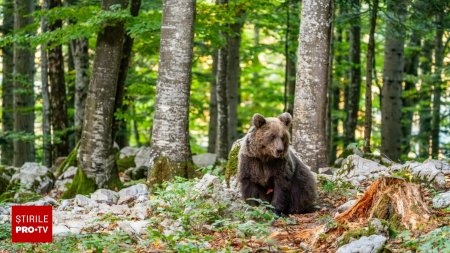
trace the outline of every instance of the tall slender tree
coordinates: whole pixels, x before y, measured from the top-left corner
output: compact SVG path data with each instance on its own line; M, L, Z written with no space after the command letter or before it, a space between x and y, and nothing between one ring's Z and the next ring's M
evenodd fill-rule
M445 14L443 10L439 10L439 11L436 15L436 23L437 27L435 35L435 48L434 52L435 66L434 77L433 98L432 115L431 136L432 144L431 148L431 152L432 158L437 159L439 154L439 144L440 122L440 104L441 106L442 81L441 76L443 64L444 52L443 42L444 26L444 16Z
M228 56L227 35L224 31L219 34L224 42L224 45L218 49L218 59L216 88L217 96L218 118L218 129L216 145L216 149L218 158L225 159L227 158L229 145L228 142L228 121L229 111L228 105L227 76ZM226 6L228 5L228 0L218 0L217 3Z
M210 84L210 92L209 111L209 115L208 140L208 153L216 153L217 128L217 120L218 115L217 104L217 95L216 86L217 78L216 80L217 72L217 67L218 59L217 50L214 50L212 57L212 78Z
M44 165L48 167L52 166L52 159L51 126L51 115L50 96L48 84L48 67L47 48L45 44L42 43L40 52L41 62L41 88L43 104L42 115L43 142L43 157ZM47 18L42 16L41 21L41 29L42 33L46 33L48 29ZM41 10L48 10L48 0L43 0Z
M387 3L388 16L386 30L386 38L384 56L382 96L382 136L381 150L382 154L395 161L399 161L401 154L401 147L402 133L401 129L402 107L402 92L404 51L405 31L402 26L406 17L406 0L398 1L388 0Z
M123 104L123 101L125 93L125 83L127 76L130 63L132 56L132 48L134 43L134 39L128 34L125 34L122 57L119 75L117 86L117 90L115 102L115 111L124 113L127 109L127 106ZM120 148L128 146L128 133L126 124L125 119L118 119L114 118L113 131L113 138L118 144ZM138 16L141 4L141 0L131 0L130 13L134 17Z
M2 52L2 74L3 72L2 80L2 129L4 142L1 146L1 164L10 165L13 163L13 140L9 137L14 127L13 112L14 105L13 96L13 73L14 69L13 60L13 46L9 45L5 45L1 48ZM13 0L3 0L3 35L9 35L13 32L14 18L14 5Z
M332 9L332 1L328 0L305 0L302 4L302 11L299 44L299 53L295 94L293 126L293 143L294 147L299 153L303 161L314 170L327 165L327 151L326 128L325 124L328 78L331 29Z
M371 152L371 141L372 119L372 83L373 79L372 75L374 67L375 47L375 35L376 25L378 10L378 0L373 0L372 2L370 18L370 26L368 47L366 57L367 58L366 63L365 101L365 113L364 136L364 146L363 148L364 152L369 153Z
M34 121L35 117L34 110L34 105L35 101L34 94L34 50L28 40L14 43L14 96L14 132L27 135L30 138L23 138L14 140L14 166L22 166L24 162L34 161L35 157L34 132ZM34 0L14 0L14 30L19 31L25 27L33 23L33 18L32 14L34 10Z
M66 130L68 126L67 104L66 97L66 90L64 70L64 61L61 44L51 47L48 51L48 71L50 91L51 111L52 109L51 120L52 128L55 141L53 146L55 150L55 157L66 156L69 152L69 141L68 134ZM49 23L48 27L51 32L62 28L62 20L57 18L53 23ZM49 9L61 7L62 3L61 0L48 0L49 5Z
M357 120L359 108L360 93L361 83L361 63L360 56L361 52L360 43L361 39L360 16L360 0L350 0L351 9L351 13L352 17L350 24L349 39L350 45L349 49L350 75L350 81L348 91L348 108L345 129L344 146L356 141L355 140L355 132L357 124Z
M243 24L243 15L239 9L236 15L234 23L230 25L230 29L231 33L227 36L228 44L227 42L228 48L227 75L226 79L227 83L227 89L228 93L227 96L229 113L228 118L228 149L230 149L232 144L238 137L237 129L238 127L238 109L239 99L240 77L240 55L241 33L242 28Z
M419 156L422 158L429 158L430 152L431 121L431 82L430 78L425 78L431 74L432 66L432 62L433 42L428 39L424 39L420 60L421 58L420 66L422 73L419 100L420 98L419 115Z
M163 0L163 14L160 47L160 54L156 92L155 114L153 119L152 140L151 146L154 153L156 154L153 167L149 171L149 181L150 185L170 179L175 176L192 177L191 155L189 141L189 100L191 81L194 29L195 5L195 0Z
M78 162L79 168L76 176L83 178L89 181L90 188L79 188L79 186L72 184L70 191L74 193L81 191L85 193L93 190L97 187L114 187L114 183L118 180L113 150L113 138L112 133L117 85L122 57L122 53L124 38L124 25L123 21L114 20L114 21L109 20L105 22L103 29L99 33L97 39L96 54L94 59L92 77L87 96L83 130L78 155ZM118 6L122 9L126 8L128 0L103 0L101 5L103 11L111 10L111 6Z
M292 115L294 104L295 85L296 77L296 63L297 59L296 55L296 51L298 47L299 18L300 13L299 8L300 3L296 0L286 0L286 17L285 46L285 56L286 60L285 69L285 86L284 111L290 112Z
M89 53L88 51L89 47L88 38L82 37L70 41L69 45L71 54L73 58L75 73L75 81L74 104L74 111L75 109L74 117L75 137L76 141L80 140L81 136L84 116L87 93L89 82ZM78 4L79 0L69 0L68 4L73 6Z
M418 100L417 98L416 81L411 79L418 76L419 58L420 48L420 37L417 31L413 30L411 34L410 40L405 51L405 58L404 71L406 75L409 75L409 78L405 80L404 91L403 90L402 103L403 109L402 113L403 115L401 123L402 123L402 154L408 154L411 149L411 144L410 144L412 128L413 114L415 110L415 106Z

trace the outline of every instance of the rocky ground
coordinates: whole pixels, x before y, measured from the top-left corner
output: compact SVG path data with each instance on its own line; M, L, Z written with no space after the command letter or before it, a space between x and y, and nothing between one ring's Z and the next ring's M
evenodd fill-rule
M3 193L0 202L0 252L88 251L93 252L156 252L165 250L183 252L251 251L266 252L379 252L383 249L393 252L450 252L450 243L445 238L450 238L450 165L444 161L430 160L421 163L413 161L398 165L386 159L372 156L364 158L362 153L356 153L336 162L336 168L322 168L317 175L320 197L317 204L317 212L280 218L275 216L264 203L259 207L249 207L240 199L237 181L232 177L229 188L222 175L222 170L215 167L215 154L206 154L194 157L194 162L206 172L203 177L190 180L178 179L150 192L143 180L132 180L149 166L148 156L152 152L147 148L136 149L126 148L120 152L119 160L132 157L133 165L122 170L121 179L126 182L124 188L117 192L105 189L99 189L88 196L78 195L70 199L60 199L61 193L74 177L77 168L70 167L55 179L53 170L37 164L27 163L21 168L2 168L0 181L16 183L14 187L0 189ZM352 208L373 181L383 176L392 176L404 179L413 184L419 184L421 197L430 208L429 221L412 229L393 225L391 220L372 218L365 223L343 225L336 222L335 217ZM53 205L53 226L54 244L10 244L10 219L11 205Z

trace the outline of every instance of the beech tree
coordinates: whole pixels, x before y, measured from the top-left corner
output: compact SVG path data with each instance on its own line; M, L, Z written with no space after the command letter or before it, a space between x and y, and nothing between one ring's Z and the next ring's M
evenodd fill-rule
M152 151L155 155L153 167L149 171L149 184L153 185L172 178L176 176L191 177L193 172L189 140L189 100L191 80L193 49L195 6L195 0L163 0L163 15L161 32L160 53L156 94L155 112L153 120L152 139L151 145Z
M326 116L326 111L329 63L332 9L332 2L328 0L307 0L302 3L301 21L299 40L299 49L297 75L294 106L293 129L292 134L294 148L298 151L303 161L314 170L327 165L327 151L326 128L325 120Z
M99 33L97 38L96 53L94 60L92 76L87 97L83 128L78 155L78 163L79 167L75 180L70 189L73 193L78 192L86 193L98 187L113 187L118 179L113 150L113 142L112 133L115 103L122 53L124 37L124 28L123 21L115 21L106 21L103 29ZM101 5L103 10L109 10L113 6L119 6L123 9L126 8L128 1L124 0L103 0ZM75 182L82 182L76 178L86 179L84 182L77 186Z

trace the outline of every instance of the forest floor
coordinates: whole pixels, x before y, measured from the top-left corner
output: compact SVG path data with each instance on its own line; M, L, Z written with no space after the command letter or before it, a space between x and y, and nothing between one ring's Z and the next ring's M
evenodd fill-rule
M384 252L450 252L450 200L445 198L450 188L450 165L443 163L435 168L441 171L428 180L415 180L414 171L421 166L430 171L429 162L408 167L411 171L397 169L386 174L379 172L397 165L385 165L359 157L352 157L343 161L339 169L333 169L326 174L317 174L319 194L315 212L279 217L273 214L268 203L263 203L258 207L247 206L240 198L236 181L232 180L229 188L216 169L211 169L201 178L187 180L179 178L148 193L143 180L127 182L125 189L118 192L99 190L88 197L78 195L74 198L63 200L56 197L35 195L23 200L28 205L53 205L53 243L43 244L11 243L10 206L19 204L10 202L0 202L0 252L210 252L376 252L384 247ZM389 211L382 216L373 215L367 219L358 219L351 222L338 222L339 216L351 211L364 201L374 184L387 176L394 176L396 183L388 188L375 188L381 192L389 192L399 183L406 184L388 195L407 194L406 188L418 189L417 200L425 206L417 218L413 215L419 204L415 203L408 207L408 202L402 202L402 207L410 213L395 213L396 203L391 199L387 204ZM357 169L370 170L375 177L361 176ZM365 207L365 213L372 213L382 202ZM434 183L439 176L444 176L445 182L437 188ZM401 223L405 220L420 219L420 224ZM353 159L352 172L348 174L348 162ZM443 204L436 208L438 197ZM425 170L421 170L419 174L423 176Z

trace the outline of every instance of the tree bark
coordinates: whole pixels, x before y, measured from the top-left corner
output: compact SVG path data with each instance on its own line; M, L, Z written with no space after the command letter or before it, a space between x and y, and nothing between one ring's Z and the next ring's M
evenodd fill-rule
M238 137L237 129L238 127L238 113L240 78L240 53L241 33L242 25L243 27L242 15L238 14L235 18L236 22L230 25L231 34L227 36L228 42L228 50L227 73L227 83L229 112L228 119L228 150L230 149L232 144Z
M89 67L88 38L78 38L70 42L70 46L73 56L74 60L75 74L75 83L74 106L75 110L74 119L74 125L76 129L76 141L80 140L81 136L84 116L88 85L89 85L89 73L88 75Z
M86 103L86 109L80 147L78 155L79 168L81 168L88 179L92 180L97 187L106 187L113 178L118 176L114 174L115 166L115 162L112 148L113 144L112 132L115 102L117 89L117 83L119 75L124 37L124 28L122 20L114 22L107 22L104 27L99 33L97 40L96 51L93 67L92 77L88 92ZM109 10L112 5L119 5L123 10L127 5L127 0L102 0L102 10Z
M218 115L218 129L216 145L216 149L218 158L222 159L226 159L228 155L228 146L229 148L228 139L229 141L227 128L228 126L228 118L229 114L228 109L227 72L227 63L228 59L227 52L228 45L227 44L228 40L225 32L220 32L221 36L225 42L225 44L218 51L217 84L217 93ZM218 4L228 5L228 0L219 0Z
M5 45L1 48L2 52L2 121L3 143L1 146L1 164L6 165L13 165L13 155L14 157L13 141L9 136L14 127L13 110L14 112L13 89L14 86L13 77L14 66L13 61L13 46L9 45ZM14 18L14 4L12 0L3 0L3 35L9 35L13 32Z
M14 45L14 126L14 132L28 135L33 140L22 140L18 139L14 140L14 166L18 167L22 166L24 162L29 162L34 161L35 157L34 132L34 121L35 117L34 110L34 105L35 101L34 94L34 50L28 42L16 42ZM30 0L14 0L14 6L15 10L14 17L14 30L17 31L33 23L33 18L32 14L34 10L34 1Z
M369 40L367 53L366 68L366 72L365 108L365 114L364 137L364 147L363 149L365 153L371 153L371 141L372 119L372 79L373 79L372 75L374 67L375 47L375 39L374 37L376 26L378 7L378 0L373 0L371 12L370 23Z
M349 54L350 70L350 79L348 97L348 108L345 129L344 145L346 146L351 143L355 142L355 130L356 130L359 106L361 83L361 63L360 56L361 52L360 45L360 35L361 31L360 24L360 0L351 0L350 2L352 10L352 18L350 26L349 38L350 46Z
M389 19L387 20L385 48L384 57L385 61L383 71L382 104L382 134L381 153L396 162L400 160L401 152L401 148L402 132L401 128L402 108L402 92L404 48L405 32L403 27L399 27L404 23L406 16L406 2L403 0L401 2L390 0L387 3L387 7Z
M208 138L208 153L216 153L217 128L217 119L218 115L217 104L217 92L216 88L217 84L216 85L217 67L218 59L217 50L214 50L212 57L212 78L210 84L210 94L209 109L209 113L210 119L209 117Z
M284 110L292 114L293 114L294 102L295 91L296 73L296 51L298 47L299 13L299 1L295 0L287 0L287 14L286 23L285 46L285 56L286 60L285 71L285 87Z
M119 111L123 113L126 111L127 107L123 105L123 100L125 93L125 83L127 76L132 54L132 50L134 39L129 35L125 33L125 41L124 41L122 57L119 75L117 86L117 90L115 104L115 112ZM120 148L128 146L128 134L126 122L124 118L118 119L114 117L113 132L113 139L115 139ZM141 4L141 0L131 0L130 14L134 17L138 16Z
M437 15L436 20L437 26L435 37L435 52L434 50L435 66L434 77L433 98L431 134L432 145L431 148L431 154L433 159L438 159L439 155L439 144L440 122L440 113L442 82L441 76L443 64L444 53L443 48L443 42L442 42L444 30L444 12L441 10Z
M302 6L302 13L299 44L299 53L295 94L293 128L293 146L299 153L303 161L315 171L319 168L327 166L327 150L326 129L325 125L328 75L330 44L330 34L332 15L332 2L328 0L321 0L317 1L309 0L304 0Z
M84 117L86 100L89 83L89 47L88 38L78 38L70 41L69 45L71 54L73 59L73 63L75 71L74 106L75 113L74 115L75 137L75 142L78 142L81 138ZM74 6L78 4L78 0L70 0L66 2L70 5Z
M153 121L152 140L151 146L153 151L156 155L154 167L149 170L149 183L152 185L163 180L168 180L176 176L190 177L189 165L191 162L191 155L189 143L189 101L191 81L194 30L195 0L163 0L163 14L160 47L160 54L156 92L155 112ZM160 174L165 172L165 176ZM170 166L161 166L162 164Z
M53 158L52 157L51 132L51 115L50 96L48 82L48 65L47 50L45 44L42 44L40 54L41 52L41 84L42 88L43 110L42 114L43 148L43 161L44 165L50 168L51 167ZM41 29L42 33L47 32L48 26L46 17L41 17ZM49 6L48 5L48 0L43 0L41 10L47 10Z
M432 60L433 42L427 39L424 41L421 53L421 60L420 67L422 70L422 76L420 92L420 98L419 121L419 156L422 158L429 158L430 152L431 121L431 84L430 79L425 77L431 74Z
M417 102L417 94L415 81L405 80L405 85L402 100L403 107L402 128L402 153L407 155L411 151L411 146L410 142L411 138L412 125L413 115L415 110L415 106ZM420 38L417 31L413 31L411 35L410 41L408 47L408 53L405 57L405 65L404 71L407 75L417 77L418 73L419 56L420 50L418 49L420 46Z
M64 72L64 60L62 52L62 45L52 46L48 51L48 71L50 92L51 112L52 110L51 118L51 122L53 133L54 141L53 145L55 157L66 156L69 152L69 140L67 131L68 123L67 109L66 92ZM57 20L48 25L49 31L54 31L62 28L62 20ZM48 0L50 10L61 6L61 0Z

